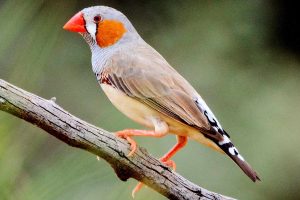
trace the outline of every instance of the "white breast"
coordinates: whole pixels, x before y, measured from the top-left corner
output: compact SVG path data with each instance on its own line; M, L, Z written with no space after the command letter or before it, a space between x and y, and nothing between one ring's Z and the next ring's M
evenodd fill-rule
M128 117L134 121L140 124L150 128L150 127L153 128L153 126L150 120L149 119L150 116L155 116L159 114L154 110L134 99L128 96L122 92L111 86L106 84L100 84L103 90L109 99L116 108Z

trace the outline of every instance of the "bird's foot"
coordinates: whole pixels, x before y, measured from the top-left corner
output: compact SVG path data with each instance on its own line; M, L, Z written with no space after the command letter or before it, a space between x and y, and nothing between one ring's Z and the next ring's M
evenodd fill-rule
M130 135L132 134L130 134L131 130L129 129L125 129L127 130L118 131L116 132L116 136L119 137L120 137L127 140L130 144L130 148L131 150L127 156L129 157L133 155L135 152L137 148L137 144L136 143L132 138Z
M159 159L162 163L171 168L172 168L173 171L176 171L176 163L172 160L165 160L165 158L163 157Z
M173 171L177 170L176 169L176 163L172 160L165 160L165 156L159 159L162 163L171 168L172 168ZM132 191L132 194L131 194L134 199L136 193L141 190L144 184L142 182L138 182L138 183Z
M138 182L138 183L132 191L131 196L132 194L132 198L135 198L135 194L139 191L140 191L144 184L142 182Z

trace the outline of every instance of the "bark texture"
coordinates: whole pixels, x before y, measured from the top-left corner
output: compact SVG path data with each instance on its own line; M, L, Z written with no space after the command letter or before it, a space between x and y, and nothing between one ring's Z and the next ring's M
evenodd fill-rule
M144 183L169 199L187 200L188 199L199 199L203 200L214 199L222 200L233 199L223 195L212 192L194 184L178 174L174 172L159 161L148 154L143 148L139 148L135 154L131 157L126 157L130 150L130 146L127 141L116 137L111 133L90 124L72 115L55 103L55 98L48 100L42 98L19 88L0 79L0 110L4 111L24 120L39 127L68 145L88 151L102 158L108 162L115 171L117 175L123 182L129 178L133 178Z

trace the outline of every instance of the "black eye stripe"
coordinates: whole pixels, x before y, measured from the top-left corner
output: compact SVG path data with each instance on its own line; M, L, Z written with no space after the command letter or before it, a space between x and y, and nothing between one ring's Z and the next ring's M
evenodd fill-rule
M98 31L98 27L99 23L96 23L96 27L95 38L97 38Z
M95 38L97 37L98 32L98 28L99 24L102 19L103 18L99 15L95 15L97 16L93 16L95 17L93 18L96 25Z

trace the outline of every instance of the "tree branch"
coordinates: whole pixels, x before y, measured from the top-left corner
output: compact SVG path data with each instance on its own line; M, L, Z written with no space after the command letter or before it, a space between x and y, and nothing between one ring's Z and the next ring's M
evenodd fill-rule
M86 150L106 160L112 167L115 171L117 175L123 182L129 178L133 178L144 183L158 192L170 199L202 199L200 200L215 199L222 200L231 198L215 193L211 192L192 183L171 170L156 159L152 157L143 149L140 147L132 157L126 157L130 150L130 146L127 141L116 137L111 133L96 127L70 114L55 103L55 99L47 100L23 90L0 79L0 110L7 112L39 127L60 140L72 146Z

